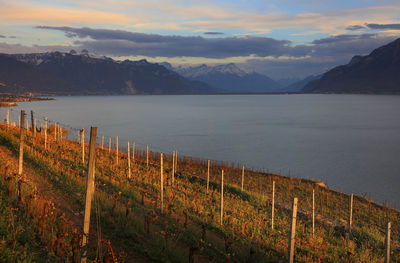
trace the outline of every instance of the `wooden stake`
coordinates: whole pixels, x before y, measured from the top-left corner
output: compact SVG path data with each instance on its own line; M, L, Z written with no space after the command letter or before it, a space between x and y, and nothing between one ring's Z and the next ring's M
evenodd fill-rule
M130 157L130 144L128 140L127 144L128 158L127 157L128 161L128 177L130 180L131 176L131 172Z
M84 138L85 130L86 129L82 128L81 133L81 138L82 154L82 163L86 162L84 161L85 153L85 140Z
M32 134L34 134L34 114L32 109L31 112L31 120L32 128L31 126Z
M221 180L221 192L220 203L221 201L220 208L220 223L222 226L223 222L223 217L224 201L223 197L224 189L224 172L222 169Z
M175 163L176 161L175 166L175 170L177 173L178 169L178 152L176 149L175 158Z
M147 147L146 150L147 148L146 153L146 165L148 168L149 160L149 148L147 143Z
M9 125L10 123L10 118L9 115L10 117L9 111L8 109L7 111L6 124Z
M289 263L293 263L294 259L294 253L295 239L296 225L297 209L297 205L298 199L296 196L293 200L292 211L292 220L290 232L289 241L288 252L288 256L289 260L288 261Z
M24 125L25 111L23 110L21 110L21 117L20 115L22 127L20 129L20 142L19 157L18 174L19 175L21 176L22 175L23 167L23 154L24 136Z
M352 223L352 218L353 202L353 192L350 197L350 201L349 208L350 206L349 217L349 233L351 233Z
M314 239L315 229L315 191L313 188L312 197L312 235Z
M163 213L163 190L164 192L163 185L163 153L161 153L160 160L160 164L161 168L160 169L160 196L161 202L160 206L161 214Z
M243 165L242 172L242 177L241 186L241 190L243 193L244 183L244 171L245 167Z
M104 150L104 135L102 135L102 138L101 149Z
M47 124L48 120L46 116L45 121L45 127L44 131L45 141L45 151L47 148Z
M85 263L87 260L87 254L88 238L90 223L91 203L95 188L94 179L95 181L95 165L96 149L97 127L91 127L90 137L89 150L88 174L87 180L86 197L85 205L84 221L82 245L81 258L81 263Z
M390 255L391 247L390 249L391 243L391 222L387 222L386 234L385 241L385 263L389 263L390 261Z
M57 141L57 123L54 123L54 140Z
M273 181L272 188L272 205L271 210L272 208L271 219L271 228L274 229L274 216L275 200L275 181Z
M172 185L174 184L175 170L175 152L173 152L172 168Z
M118 167L119 163L118 152L119 151L118 146L118 136L116 136L116 163Z
M210 160L208 160L207 176L207 194L209 191L209 184L210 170Z
M111 135L109 138L109 147L108 151L110 154L111 150Z

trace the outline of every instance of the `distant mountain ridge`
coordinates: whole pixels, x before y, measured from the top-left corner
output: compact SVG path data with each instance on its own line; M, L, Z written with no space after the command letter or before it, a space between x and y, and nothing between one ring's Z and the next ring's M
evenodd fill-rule
M73 53L50 52L48 53L26 54L18 54L12 55L0 54L0 92L6 93L27 93L53 95L101 95L124 94L193 94L216 93L215 89L204 83L187 79L161 65L150 63L145 60L137 61L131 61L127 60L119 62L103 57L98 58L90 56L86 51L81 54Z
M324 74L320 79L310 82L303 88L302 92L309 93L356 93L379 94L400 94L400 38L390 43L376 49L366 56L354 56L348 64L336 67Z
M282 92L282 85L281 85L267 76L254 72L248 73L238 67L233 63L225 64L214 66L208 66L204 64L199 66L189 67L173 67L168 63L161 63L166 67L180 74L185 77L190 79L204 82L217 89L221 89L225 92L239 93L271 92Z

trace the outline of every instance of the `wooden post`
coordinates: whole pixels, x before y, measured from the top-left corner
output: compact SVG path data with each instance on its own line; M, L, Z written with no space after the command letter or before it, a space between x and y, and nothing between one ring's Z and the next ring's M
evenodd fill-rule
M352 222L352 218L353 214L352 216L353 204L353 192L350 197L349 210L350 210L349 213L349 233L351 233Z
M160 164L161 168L160 169L160 196L161 202L160 206L161 214L163 213L163 190L164 192L163 185L163 153L161 153L160 160Z
M86 162L84 161L85 153L85 142L84 138L85 130L86 129L82 128L81 133L81 138L82 154L82 163Z
M271 210L272 208L271 219L271 228L274 229L274 215L275 199L275 181L273 181L272 188L272 205Z
M102 135L102 138L101 149L104 150L104 135Z
M130 180L131 176L131 172L130 157L130 144L128 140L127 144L128 158L127 157L128 161L128 177Z
M108 151L110 154L111 150L111 136L109 136L109 146Z
M119 163L118 152L119 151L118 146L118 136L116 136L116 163L118 167Z
M45 143L45 151L47 148L47 124L48 120L46 116L45 121L45 127L44 131Z
M32 132L33 135L34 133L34 114L32 109L31 112L31 120L32 128L31 126Z
M27 118L26 121L26 130L29 131L29 123Z
M175 169L175 152L173 152L172 168L172 186L174 183Z
M312 235L314 239L315 229L315 191L313 188L312 197Z
M149 160L149 148L147 143L147 147L146 150L147 148L146 153L146 165L148 168Z
M89 150L88 174L87 180L86 195L84 217L84 221L82 245L81 258L81 263L85 263L87 260L87 254L88 238L90 223L91 203L95 188L94 180L95 178L95 165L96 149L97 127L91 127L90 137Z
M296 225L297 209L297 205L298 199L296 196L293 200L292 211L292 221L291 226L289 239L288 254L288 261L289 263L293 263L294 259L294 253L295 239Z
M7 110L6 124L9 125L10 121L9 114L9 110Z
M241 186L241 190L243 193L244 183L244 171L245 167L243 165L242 172L242 177Z
M387 222L386 234L385 241L385 263L389 263L390 261L390 254L391 248L390 250L391 242L391 222Z
M210 170L210 160L208 160L207 176L207 194L209 191L209 184Z
M224 189L224 172L222 169L221 180L221 189L220 206L220 223L222 226L223 222L223 215L224 201L223 197Z
M21 127L21 120L19 115L18 121L19 119L18 126L19 127Z
M24 136L24 125L25 111L23 110L21 110L21 117L20 115L21 121L21 125L22 123L20 130L20 141L19 158L18 175L22 175L23 167L23 154Z

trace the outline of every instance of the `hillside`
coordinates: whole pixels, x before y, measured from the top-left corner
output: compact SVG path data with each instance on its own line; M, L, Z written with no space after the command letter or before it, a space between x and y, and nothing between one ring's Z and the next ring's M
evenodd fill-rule
M243 177L241 167L212 161L210 166L209 187L207 187L207 161L181 156L173 163L171 154L164 155L162 170L160 166L160 153L150 152L148 164L145 151L136 148L129 157L132 177L128 177L128 155L121 151L117 153L115 145L110 148L98 145L96 153L95 192L92 209L89 243L89 257L91 261L101 260L112 262L112 254L121 262L287 262L287 253L292 201L294 197L299 197L295 242L295 262L382 262L384 257L384 241L386 222L392 221L392 262L400 261L400 212L359 196L354 197L351 235L348 233L349 195L331 190L318 182L245 169ZM30 131L26 131L22 179L17 176L19 147L19 128L0 124L0 239L0 262L74 262L80 250L80 244L87 176L88 145L86 143L83 163L80 143L65 137L74 138L76 130L62 128L64 137L54 135L54 124L47 131L47 149L45 145L43 132L33 136ZM223 218L221 222L221 169L224 173L224 203ZM312 234L312 194L315 190L315 235ZM271 220L272 206L272 186L275 181L274 221ZM17 200L17 181L23 180L21 200ZM163 203L160 199L161 171L163 172ZM161 203L164 209L161 214Z
M390 43L376 49L366 56L354 56L350 62L346 65L338 66L327 72L318 80L313 81L306 85L302 91L306 93L356 93L379 94L400 94L400 38Z
M101 95L124 94L193 94L214 93L213 89L206 84L186 79L160 65L150 63L145 60L117 62L109 58L95 58L85 54L52 52L52 53L5 55L0 55L0 80L1 84L0 93L13 93L17 94L28 93L47 95Z
M167 67L187 78L207 83L214 88L223 90L223 92L231 92L235 93L244 92L278 92L282 91L282 86L267 76L255 72L249 73L242 70L232 63L228 64L213 66L202 65L194 67L179 67L173 68L170 64L164 63Z

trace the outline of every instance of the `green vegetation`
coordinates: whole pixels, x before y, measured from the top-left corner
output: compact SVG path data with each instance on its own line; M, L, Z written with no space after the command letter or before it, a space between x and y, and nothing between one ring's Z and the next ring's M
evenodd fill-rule
M89 244L89 258L94 261L107 257L111 250L106 244L109 239L119 262L285 262L287 258L288 236L290 221L291 203L294 196L299 198L295 262L383 262L385 229L387 220L392 222L392 262L399 262L400 220L400 211L384 207L362 197L354 196L352 234L348 233L349 196L317 185L315 181L245 170L245 192L240 191L242 169L231 164L213 163L210 170L210 191L206 193L207 161L184 157L179 159L174 185L172 182L172 156L168 154L164 160L164 214L160 214L160 162L158 153L150 153L150 165L146 167L146 153L137 149L135 153L135 160L131 160L132 178L127 178L127 155L119 154L119 165L116 165L115 152L97 148L95 194L92 210ZM2 157L0 177L1 202L0 207L0 261L53 262L58 260L73 262L76 255L76 240L82 227L87 169L81 158L81 146L76 142L64 139L54 140L54 136L49 136L50 147L44 150L44 137L39 132L34 140L29 131L25 140L23 201L19 202L15 193L18 149L19 143L19 129L0 125L0 153ZM220 226L220 176L224 169L224 223ZM272 181L276 181L275 196L275 229L271 230L271 201ZM316 237L312 236L311 217L313 188L316 196ZM32 198L37 188L38 197ZM88 146L85 151L88 160Z

